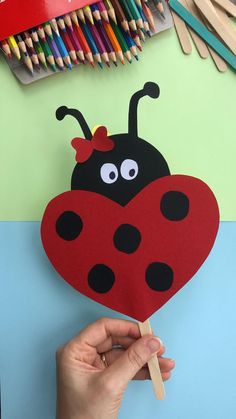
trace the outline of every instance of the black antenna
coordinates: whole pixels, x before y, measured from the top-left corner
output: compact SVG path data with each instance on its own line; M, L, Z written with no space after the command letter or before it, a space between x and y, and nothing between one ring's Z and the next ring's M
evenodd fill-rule
M158 98L160 93L160 91L159 87L156 83L152 82L146 82L142 90L138 91L131 97L129 109L128 131L128 133L131 137L136 138L138 137L137 115L137 111L138 103L141 98L145 96L148 96L152 98Z
M74 117L79 123L86 139L91 140L92 138L92 134L88 125L82 114L79 110L75 109L71 109L66 107L67 106L60 106L56 111L56 118L61 121L62 120L63 120L65 116L70 115Z

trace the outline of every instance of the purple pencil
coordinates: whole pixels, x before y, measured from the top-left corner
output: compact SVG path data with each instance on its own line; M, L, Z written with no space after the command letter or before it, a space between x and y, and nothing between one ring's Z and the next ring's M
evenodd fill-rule
M95 23L97 30L104 44L106 51L107 51L110 58L117 67L116 53L115 55L115 53L108 37L103 26Z
M72 43L75 49L76 53L78 57L82 63L85 63L85 58L83 50L81 45L78 39L78 38L75 33L71 28L68 28L67 31L71 40Z
M48 38L48 42L54 57L57 64L60 69L62 70L64 69L64 65L63 60L58 49L56 44L54 40L49 37Z
M90 24L88 25L94 40L97 46L102 58L106 64L110 67L108 54L105 47L103 42L95 25L92 25Z

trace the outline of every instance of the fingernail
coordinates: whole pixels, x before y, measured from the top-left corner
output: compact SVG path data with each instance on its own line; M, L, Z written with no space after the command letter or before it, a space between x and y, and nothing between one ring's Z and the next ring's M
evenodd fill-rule
M147 345L151 352L151 353L155 353L155 352L159 351L160 347L161 349L162 343L159 338L151 338L151 339L147 341Z

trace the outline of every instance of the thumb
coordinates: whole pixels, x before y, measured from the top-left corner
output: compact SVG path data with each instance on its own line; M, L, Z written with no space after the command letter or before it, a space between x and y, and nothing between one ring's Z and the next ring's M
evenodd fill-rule
M102 377L106 380L110 381L110 385L114 384L117 389L122 389L126 387L128 383L147 362L155 355L161 350L162 344L160 340L152 335L145 335L139 339L134 343L110 366L103 372L106 377Z

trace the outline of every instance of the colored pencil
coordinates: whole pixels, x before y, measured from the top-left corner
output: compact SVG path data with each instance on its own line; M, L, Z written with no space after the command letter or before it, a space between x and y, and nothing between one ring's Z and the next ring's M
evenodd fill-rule
M136 32L131 31L131 35L139 50L142 51L142 47L139 34Z
M104 22L104 27L106 32L113 47L122 64L124 64L124 58L122 50L120 45L118 41L110 24L106 22Z
M47 39L44 43L41 39L41 42L39 41L44 52L46 58L51 67L54 72L56 71L56 66L55 61L52 50L51 50L49 45L47 41Z
M29 54L34 65L37 70L40 70L39 60L35 50L34 47L33 42L30 35L28 31L25 31L21 34L27 46Z
M89 63L94 67L94 61L92 53L90 48L79 25L74 25L74 29L75 31L81 46L85 56Z
M94 25L89 24L89 27L92 35L100 53L101 57L108 67L110 67L109 61L109 57L102 39L98 31L96 26Z
M54 57L56 63L60 70L64 70L65 67L64 66L63 60L61 56L60 52L54 39L49 38L48 41L49 45ZM56 32L55 33L56 35Z
M132 37L131 37L126 33L123 31L123 35L131 52L137 61L139 60L136 46L134 41Z
M108 23L109 23L109 18L108 13L104 4L103 1L99 1L97 4L98 7L101 15L104 20Z
M85 64L85 58L84 53L82 47L74 30L72 32L68 27L68 33L75 50L77 56L82 63Z
M71 59L76 66L78 64L77 55L76 57L76 52L73 45L68 33L67 33L66 29L65 31L61 31L61 36L66 47L69 53Z
M108 14L112 21L116 24L117 24L117 21L115 11L113 6L110 0L104 0L105 7L107 8Z
M41 25L40 24L37 28L37 32L39 36L40 39L44 42L46 42L46 38L43 26Z
M78 9L76 12L78 17L80 20L81 21L84 23L85 23L85 18L84 14L83 9Z
M90 6L93 16L97 22L102 23L100 12L98 6L95 4L91 4Z
M71 18L69 14L65 14L67 15L63 15L62 19L63 19L67 27L71 29L72 31L73 29L73 27Z
M12 59L12 55L9 44L8 43L6 39L4 41L3 39L0 43L2 49L4 53L7 57L8 59Z
M116 67L117 65L117 61L115 52L107 34L105 30L103 25L98 25L100 26L96 26L100 36L104 44L105 48L108 53L108 55L110 59L114 64Z
M13 54L17 57L18 60L22 59L21 58L20 50L18 46L14 37L15 36L9 36L7 39L7 41Z
M127 2L130 9L131 13L134 18L136 22L137 27L141 29L143 29L143 23L142 18L139 11L137 6L134 0L124 0L122 1Z
M111 25L114 32L119 43L125 56L129 63L133 62L132 61L131 52L130 54L129 48L123 35L120 28L119 29L118 25L115 25L114 22L111 22Z
M34 42L34 47L37 54L39 60L43 65L46 69L47 67L47 65L46 58L41 45L39 41L38 35L36 29L33 28L29 30L29 32Z
M165 19L164 9L163 5L162 0L153 0L153 2L156 8L163 19Z
M87 6L83 7L84 14L87 18L91 24L94 24L92 12L90 6Z
M129 25L123 10L120 3L119 4L119 0L111 0L117 17L121 25L126 32L129 32Z
M52 30L51 26L49 22L45 22L43 25L44 30L47 35L52 39L53 37Z
M70 14L71 19L73 22L73 23L78 25L78 19L77 15L75 11L72 11Z
M137 30L137 28L135 20L133 16L126 0L119 0L120 2L126 17L129 23L130 28L135 31Z
M92 52L93 56L95 60L99 65L102 69L102 63L101 56L99 52L95 42L89 28L87 24L83 24L82 22L81 26L81 30L82 28L85 37Z
M58 36L54 31L54 37L53 37L55 41L61 56L62 57L64 62L69 69L72 69L72 66L69 54L63 41L60 35Z
M145 16L149 23L150 27L155 34L157 31L155 24L155 22L151 11L149 7L145 2L146 1L142 0L142 9Z
M141 7L139 10L143 23L143 28L145 32L146 32L149 37L151 37L151 34L149 24L147 19Z
M25 64L29 71L30 71L31 75L33 75L34 71L32 62L28 53L27 50L25 43L22 38L21 35L16 35L16 38L17 44L22 53L23 60Z
M50 23L51 27L56 34L59 35L59 31L56 19L54 18L50 20Z

